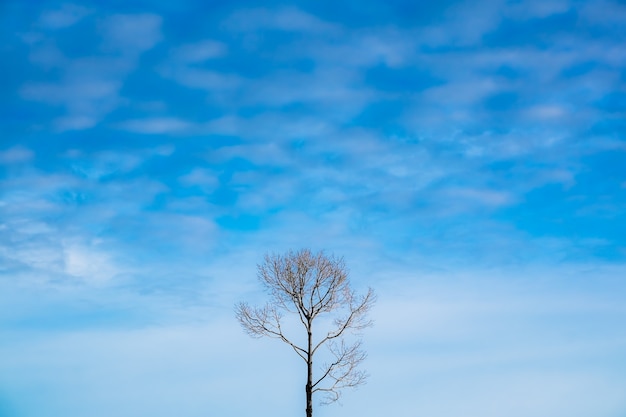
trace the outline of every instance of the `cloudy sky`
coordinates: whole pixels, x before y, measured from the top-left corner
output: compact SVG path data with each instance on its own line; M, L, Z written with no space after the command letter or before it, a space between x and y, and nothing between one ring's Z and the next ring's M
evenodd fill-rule
M341 403L316 409L317 416L480 417L624 417L626 410L626 4L620 0L345 1L305 0L299 2L172 0L60 2L7 0L0 3L0 417L271 416L304 415L304 367L292 350L276 341L248 339L234 319L236 301L264 302L255 274L264 253L308 247L344 256L355 288L376 290L375 326L364 334L369 384L345 394Z

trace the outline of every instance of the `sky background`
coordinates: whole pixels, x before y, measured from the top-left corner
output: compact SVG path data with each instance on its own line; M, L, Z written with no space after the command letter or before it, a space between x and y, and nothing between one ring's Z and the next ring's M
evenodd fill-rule
M481 417L624 417L626 413L626 3L617 0L447 1L221 1L180 0L58 2L5 0L0 3L0 417L271 416L304 415L305 364L279 341L248 339L233 317L236 301L264 302L255 274L264 253L309 247L345 257L355 289L375 288L379 300L371 315L376 325L364 335L370 383L343 396L342 403L316 409L316 416Z

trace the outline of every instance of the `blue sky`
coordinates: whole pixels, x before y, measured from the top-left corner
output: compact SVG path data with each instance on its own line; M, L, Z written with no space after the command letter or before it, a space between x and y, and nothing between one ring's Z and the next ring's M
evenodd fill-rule
M626 3L617 0L447 1L323 1L280 2L140 1L28 2L8 0L0 9L0 417L67 416L292 416L304 412L304 368L292 351L274 340L250 340L237 325L232 308L237 301L263 302L254 272L264 253L309 247L345 256L356 289L375 288L379 298L372 315L376 325L364 335L370 381L337 404L316 409L316 415L459 417L622 417L626 412L626 56Z

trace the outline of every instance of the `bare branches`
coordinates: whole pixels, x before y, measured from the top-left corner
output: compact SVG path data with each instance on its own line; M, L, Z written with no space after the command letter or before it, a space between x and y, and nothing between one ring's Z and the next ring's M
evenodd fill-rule
M289 345L307 364L307 417L312 417L312 393L323 392L327 395L324 404L339 400L341 389L355 387L365 382L366 373L357 369L367 355L361 350L361 340L347 345L345 339L346 334L359 335L361 331L373 323L366 316L376 300L371 288L364 296L358 296L350 287L348 272L344 260L322 252L312 253L308 248L296 252L290 251L286 255L269 254L264 257L264 262L258 266L258 277L271 297L269 303L261 308L253 308L245 303L238 304L236 308L237 318L247 333L254 337L266 336L279 339ZM305 347L297 345L285 335L281 326L281 311L296 315L306 330L307 343ZM321 376L314 380L312 369L314 356L321 346L327 346L332 360L321 369ZM319 316L335 315L330 330L326 329L317 343L313 342L314 324Z
M375 302L375 296L371 287L365 296L357 298L352 291L347 298L348 304L348 312L346 316L341 318L336 318L334 321L335 329L329 332L313 349L313 354L320 347L330 340L335 339L341 336L348 330L357 334L364 329L372 325L372 321L367 318L367 314Z
M246 303L239 303L236 308L236 317L246 332L251 336L257 338L265 336L279 339L291 346L294 350L302 359L306 361L307 350L298 346L287 338L282 331L280 320L281 316L277 310L271 306L266 306L263 308L252 308Z
M297 252L289 252L284 256L273 254L265 256L264 263L258 265L258 277L268 291L272 299L271 303L287 311L301 314L304 321L312 320L321 313L331 312L339 306L346 304L349 300L350 295L347 269L343 258L336 258L323 253L313 254L308 248Z
M313 392L325 392L326 394L323 404L329 404L339 399L343 388L351 388L364 384L368 376L364 371L360 371L356 368L365 360L366 356L365 352L361 350L362 343L360 340L349 346L343 340L338 344L330 342L328 346L330 351L335 357L335 361L329 364L325 364L322 370L323 374L313 385ZM329 379L329 385L324 386L319 384Z

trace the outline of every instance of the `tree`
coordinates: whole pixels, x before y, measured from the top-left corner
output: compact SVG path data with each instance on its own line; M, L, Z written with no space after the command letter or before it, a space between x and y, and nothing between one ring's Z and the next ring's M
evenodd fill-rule
M307 369L306 396L306 417L313 417L313 393L320 392L326 393L324 405L340 399L341 389L361 385L366 381L367 373L356 368L367 356L361 348L363 342L358 338L350 344L345 337L349 332L359 337L361 330L373 324L366 316L376 299L371 287L365 295L359 296L351 289L344 260L323 252L313 253L307 248L296 252L290 251L283 256L275 254L265 255L263 263L257 266L259 278L271 298L264 307L250 307L245 301L236 305L236 317L246 332L253 337L270 337L279 339L291 347L299 357L305 361ZM286 311L296 317L304 328L300 343L285 332L283 316ZM322 366L319 374L314 377L313 366L315 356L322 346L326 347L330 360ZM324 326L330 317L334 320L330 326ZM322 328L321 337L314 331Z

